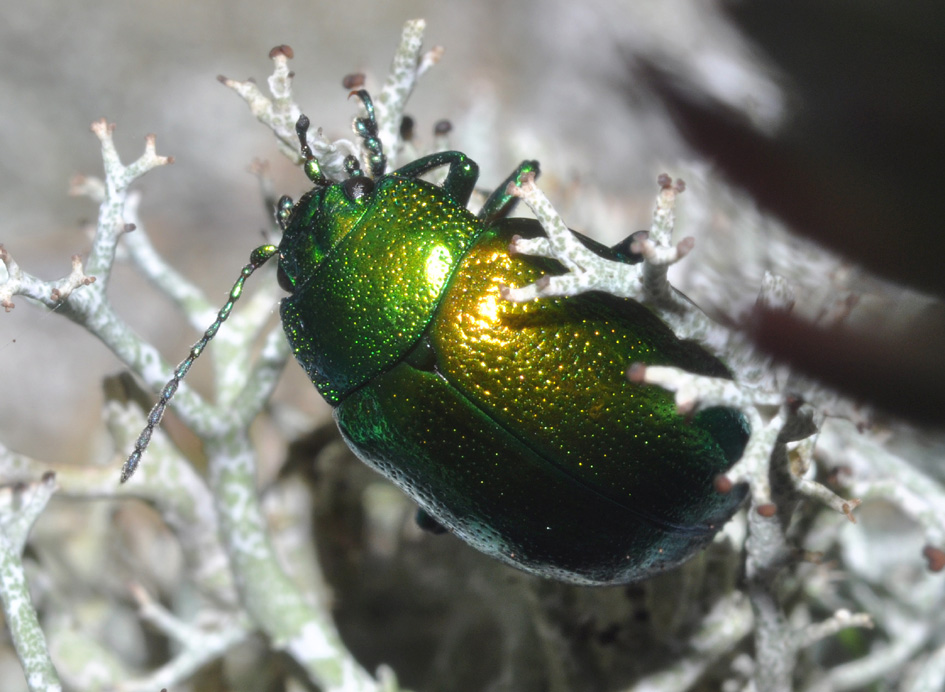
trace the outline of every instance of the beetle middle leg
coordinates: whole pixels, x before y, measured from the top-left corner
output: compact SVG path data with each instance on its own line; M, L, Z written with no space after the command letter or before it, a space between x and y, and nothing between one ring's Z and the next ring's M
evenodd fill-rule
M493 192L483 205L477 216L485 221L487 225L498 219L506 217L513 210L519 199L508 192L509 184L521 185L523 176L532 172L536 178L540 175L539 162L534 160L526 160L521 163Z

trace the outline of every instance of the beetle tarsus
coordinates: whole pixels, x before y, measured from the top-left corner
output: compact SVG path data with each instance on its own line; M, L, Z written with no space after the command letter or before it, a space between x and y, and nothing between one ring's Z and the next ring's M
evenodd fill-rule
M519 198L510 193L510 185L520 186L527 177L537 177L540 173L539 163L535 160L525 160L497 187L483 205L477 216L489 224L499 219L507 217L518 203Z

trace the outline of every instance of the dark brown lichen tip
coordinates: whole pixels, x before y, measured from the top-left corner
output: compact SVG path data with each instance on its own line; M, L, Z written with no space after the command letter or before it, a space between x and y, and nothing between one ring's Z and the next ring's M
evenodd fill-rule
M639 384L643 383L645 381L646 369L645 363L635 362L628 367L626 371L626 376L629 381Z
M763 517L768 518L774 517L777 513L777 506L772 503L767 503L758 506L756 510L759 515Z
M937 573L943 571L945 568L945 551L942 550L933 546L928 545L923 548L923 554L927 561L928 569L932 572Z
M280 55L282 55L291 60L294 56L294 50L289 46L285 44L281 44L271 49L269 53L269 58L272 59Z
M731 479L727 476L723 474L719 474L714 478L713 485L717 493L728 494L732 489L734 485Z
M404 115L401 119L399 130L401 139L405 141L409 141L413 139L415 123L412 117L408 115Z
M351 90L360 88L364 86L366 79L365 74L359 72L357 73L350 73L344 76L342 80L342 84L343 88Z

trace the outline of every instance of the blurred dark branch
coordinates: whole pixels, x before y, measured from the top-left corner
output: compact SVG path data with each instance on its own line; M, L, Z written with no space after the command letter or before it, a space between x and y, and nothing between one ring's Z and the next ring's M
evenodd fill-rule
M903 341L898 334L891 337L841 327L823 328L787 314L761 310L756 316L753 333L759 346L771 354L796 366L824 383L837 387L857 399L868 401L879 409L893 412L919 424L945 426L945 371L942 367L941 345L945 343L945 334L940 334L935 341Z
M715 164L730 181L748 191L761 207L784 220L792 229L865 265L876 274L945 298L945 274L943 270L945 197L940 187L945 150L945 71L938 69L945 5L915 1L901 3L850 3L837 0L804 0L790 3L731 3L730 15L784 76L793 111L784 127L772 136L757 131L746 117L702 95L656 64L636 61L633 68L662 99L686 140ZM924 423L945 421L945 330L920 324L917 329L879 335L869 329L826 330L790 317L760 315L758 343L801 369L877 406Z

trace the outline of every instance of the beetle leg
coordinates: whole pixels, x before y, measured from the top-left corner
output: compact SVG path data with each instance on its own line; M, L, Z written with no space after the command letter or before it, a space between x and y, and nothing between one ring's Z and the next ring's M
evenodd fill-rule
M518 198L508 193L509 184L521 185L522 177L527 173L534 173L536 178L540 173L538 161L526 160L521 163L493 192L483 205L478 214L478 218L483 219L488 224L498 219L508 216L518 201Z
M638 241L647 239L650 233L644 229L633 233L623 240L611 247L612 251L617 254L619 260L632 264L641 262L644 259L642 253L636 250L634 246Z
M443 526L424 509L418 507L415 517L416 524L423 530L436 535L441 535L447 532L447 529Z
M580 241L582 245L604 259L627 264L637 264L643 261L643 255L634 251L634 243L641 239L645 239L648 235L648 231L638 231L611 247L606 246L572 229L568 230ZM530 254L543 254L541 253L526 253Z
M464 154L457 151L444 151L420 158L399 168L394 174L407 178L417 178L438 167L449 164L449 171L441 187L458 203L464 206L468 203L479 175L479 166Z

